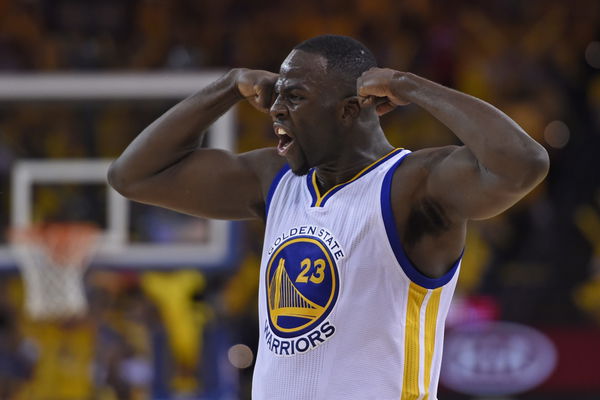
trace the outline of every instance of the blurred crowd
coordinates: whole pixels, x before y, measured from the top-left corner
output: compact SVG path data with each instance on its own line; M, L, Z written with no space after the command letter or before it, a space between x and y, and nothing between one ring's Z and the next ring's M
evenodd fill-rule
M499 218L471 223L457 299L487 299L501 319L541 326L600 325L600 167L594 153L600 145L600 4L597 0L490 0L485 2L437 0L255 1L218 0L0 0L0 73L88 71L195 71L241 67L276 70L294 44L323 32L354 36L371 48L381 66L410 71L492 103L512 117L551 154L551 169L548 178L528 197ZM40 398L21 394L53 386L55 395L46 398L96 399L187 398L244 398L248 392L250 369L236 371L223 355L236 342L256 347L255 303L262 228L257 222L245 224L244 258L226 273L177 277L184 270L153 277L140 272L90 272L87 283L90 300L90 316L62 325L28 323L18 307L23 292L15 274L3 274L0 280L0 398ZM173 103L148 101L140 102L104 102L85 104L66 102L0 102L0 200L7 211L10 167L18 158L116 157L139 131ZM405 106L381 120L393 145L412 149L456 143L457 139L442 125L416 106ZM269 119L246 104L237 106L239 151L275 144ZM163 279L158 285L179 278L192 284L178 305L186 310L175 316L167 301L157 299L151 279ZM40 215L56 214L57 202L76 201L77 191L40 194ZM65 365L64 378L45 364L51 350ZM70 392L55 383L79 373L81 386ZM173 320L190 319L190 329L184 334L168 324ZM8 214L0 215L1 226L8 226ZM87 348L109 350L85 353Z

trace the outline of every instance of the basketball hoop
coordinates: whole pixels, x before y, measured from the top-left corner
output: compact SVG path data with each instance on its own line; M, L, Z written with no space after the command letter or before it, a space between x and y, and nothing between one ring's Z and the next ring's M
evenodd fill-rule
M96 226L86 223L54 223L22 228L13 228L10 233L11 246L18 261L25 287L25 309L29 316L35 320L65 319L84 316L87 310L87 303L84 286L83 277L100 237L100 230Z

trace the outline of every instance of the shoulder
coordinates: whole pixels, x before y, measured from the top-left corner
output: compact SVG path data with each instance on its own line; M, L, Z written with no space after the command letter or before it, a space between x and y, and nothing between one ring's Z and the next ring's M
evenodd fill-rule
M450 145L449 146L435 147L418 150L410 153L407 159L407 164L417 168L429 169L437 165L449 155L460 148L462 146Z
M413 151L406 156L402 163L402 167L394 169L393 186L397 183L405 185L411 181L421 181L426 178L433 169L438 166L451 154L461 147L452 145L450 146L436 147Z
M276 148L270 147L255 150L240 154L240 156L243 161L254 173L260 182L263 198L266 198L270 187L273 180L277 174L283 167L286 163L286 159L278 155Z

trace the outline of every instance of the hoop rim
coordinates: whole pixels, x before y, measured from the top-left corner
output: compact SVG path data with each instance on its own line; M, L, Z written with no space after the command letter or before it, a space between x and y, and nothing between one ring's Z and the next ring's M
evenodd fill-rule
M12 248L22 250L15 252L17 256L21 253L33 251L37 249L46 255L53 267L85 268L88 264L101 236L101 230L96 224L85 222L54 222L30 225L23 227L12 227L8 229L8 238ZM20 265L26 261L22 257L17 257Z

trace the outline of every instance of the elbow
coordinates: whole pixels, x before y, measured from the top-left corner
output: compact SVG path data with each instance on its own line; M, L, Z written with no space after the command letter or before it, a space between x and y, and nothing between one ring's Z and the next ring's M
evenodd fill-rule
M121 169L118 165L116 160L110 164L107 174L107 181L110 186L119 193L125 197L130 198L132 197L131 189L131 185L127 183L127 182Z
M522 175L520 181L520 191L529 191L539 184L547 175L549 171L550 165L549 155L545 148L536 142L533 149L528 151L523 164Z

